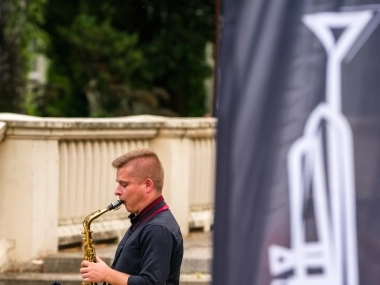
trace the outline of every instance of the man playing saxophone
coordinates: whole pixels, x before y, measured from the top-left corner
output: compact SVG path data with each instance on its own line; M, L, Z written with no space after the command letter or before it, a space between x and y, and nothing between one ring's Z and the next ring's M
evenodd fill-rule
M116 178L117 186L114 193L123 201L126 209L130 214L131 225L118 245L111 268L97 256L95 262L83 260L80 271L84 282L93 283L103 282L114 285L157 284L169 284L178 285L183 254L183 241L179 226L164 200L162 194L164 178L164 172L161 162L154 151L146 148L131 151L117 158L112 162L112 166L117 169Z

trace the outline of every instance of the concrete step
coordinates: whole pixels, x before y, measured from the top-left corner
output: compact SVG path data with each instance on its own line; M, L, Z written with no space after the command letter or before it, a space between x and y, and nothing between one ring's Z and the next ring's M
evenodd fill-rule
M0 276L0 285L51 285L52 282L56 281L63 285L80 285L82 281L80 274L66 273L2 273ZM180 281L180 285L211 285L211 278L210 274L202 274L198 273L196 274L181 274Z
M67 273L63 274L55 273L36 273L4 273L0 274L0 285L22 285L20 284L27 285L51 285L52 282L56 281L64 285L77 285L81 284L82 280L80 274L71 274Z
M76 251L78 252L58 252L58 253L46 256L43 261L43 272L48 273L76 273L79 271L80 265L84 258L82 252ZM108 246L103 248L103 252L99 252L97 249L97 254L106 264L111 265L113 260L113 254L115 246Z

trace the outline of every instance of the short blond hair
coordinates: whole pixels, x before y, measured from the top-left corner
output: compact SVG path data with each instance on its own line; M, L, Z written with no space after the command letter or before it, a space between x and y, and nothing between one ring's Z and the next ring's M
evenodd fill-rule
M144 180L149 178L152 179L156 189L160 192L162 192L164 181L164 170L160 160L157 155L152 149L148 148L137 148L126 153L120 156L113 160L112 165L114 168L118 169L128 164L133 166L135 177L139 182L143 182Z

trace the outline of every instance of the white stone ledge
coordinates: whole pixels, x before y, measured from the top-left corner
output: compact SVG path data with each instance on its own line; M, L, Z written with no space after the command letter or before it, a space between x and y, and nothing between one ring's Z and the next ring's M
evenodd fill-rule
M53 129L45 128L47 129L30 128L26 129L22 128L9 128L6 133L8 138L27 139L63 140L78 139L92 139L96 140L109 139L115 140L120 139L147 139L155 137L157 134L157 129L104 129L100 130L82 129L75 129L61 130Z
M103 118L46 118L24 115L9 113L0 113L0 141L5 135L12 138L29 139L33 138L38 139L50 139L54 140L61 139L124 139L129 138L148 139L160 135L168 137L211 137L215 135L216 118L172 118L159 116L143 115L123 117Z
M136 116L124 117L102 118L46 118L23 115L8 113L0 113L0 121L5 122L9 128L28 128L37 129L41 128L56 129L92 129L90 130L99 129L122 129L126 128L130 129L149 128L159 128L164 122L164 120L160 118L155 118L152 116Z
M215 136L216 132L214 128L211 128L207 129L195 129L187 130L186 135L186 137L195 138L205 138L210 137L210 138Z
M165 129L165 128L159 130L159 136L163 137L167 137L190 138L194 139L195 138L210 138L214 137L216 132L214 128L204 129Z
M164 123L162 127L168 129L183 129L181 128L190 129L200 129L215 128L216 124L216 118L167 118Z
M159 131L159 135L165 137L174 137L185 138L183 137L192 138L203 138L212 137L215 135L216 123L217 122L215 118L168 118L162 126Z
M92 223L91 228L92 232L92 237L97 240L105 240L109 239L116 238L120 241L125 231L130 225L129 220L123 219L118 219L116 220L101 221ZM77 224L58 227L58 242L59 246L73 244L82 242L83 234L83 227L82 222L81 224Z

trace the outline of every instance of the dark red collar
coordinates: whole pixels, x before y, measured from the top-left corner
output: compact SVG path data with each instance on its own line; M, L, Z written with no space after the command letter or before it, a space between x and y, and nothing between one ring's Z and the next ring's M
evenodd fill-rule
M132 224L131 229L132 233L134 231L142 224L147 220L158 213L166 210L169 208L165 201L164 200L163 196L160 196L153 202L143 210L140 214L136 215L135 214L131 214L128 216Z

